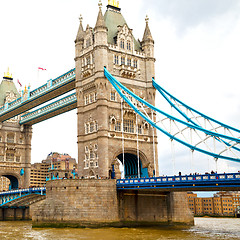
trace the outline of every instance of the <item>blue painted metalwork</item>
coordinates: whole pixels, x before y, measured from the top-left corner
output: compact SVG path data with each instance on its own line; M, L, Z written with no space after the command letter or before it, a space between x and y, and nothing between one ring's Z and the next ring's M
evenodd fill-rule
M124 168L125 174L123 175L127 178L133 178L138 177L138 159L136 155L128 153L124 153ZM148 173L147 168L143 168L142 166L141 159L139 159L139 165L140 177L148 177ZM117 158L123 163L123 156L121 153Z
M186 108L198 114L203 117L212 121L226 128L228 128L239 133L240 133L240 130L223 123L212 118L192 108L175 97L169 93L159 85L156 82L154 78L153 77L152 82L154 87L164 96L162 93L164 92L165 93L170 97L182 105ZM169 104L170 102L171 106L175 108L171 101L169 99ZM188 121L190 121L190 120L187 116ZM166 98L165 99L168 101Z
M165 176L149 178L121 179L117 180L117 190L132 189L169 189L177 191L179 189L185 189L189 188L189 189L197 191L199 190L206 191L212 188L226 188L226 189L230 188L234 188L239 191L240 187L240 172L236 173L227 173L220 174L216 173L212 174L196 175L170 176Z
M24 124L28 123L28 122L38 118L46 115L53 112L57 111L62 108L73 104L77 102L76 92L62 98L36 110L28 113L22 116L21 117L20 123L21 125Z
M31 92L29 88L27 91L27 96L25 92L22 97L19 98L14 101L9 103L3 107L0 108L0 117L5 115L27 104L28 103L33 101L63 86L64 86L69 83L75 81L75 69L76 68L72 69L66 73L60 76L55 79L51 79L45 84L32 91ZM16 114L14 115L13 113L8 119L14 117ZM17 115L18 115L23 112L21 112L17 114ZM8 120L7 119L3 119L6 120Z
M188 121L197 126L200 126L197 124L184 113L174 104L172 102L170 98L174 99L176 101L186 108L187 109L192 111L203 117L203 118L211 121L218 124L223 127L227 129L230 129L238 133L240 133L240 130L237 129L222 123L201 113L198 111L190 107L179 100L165 90L159 85L156 82L154 78L153 77L152 81L155 88L165 99L168 103ZM218 141L221 141L228 146L230 146L234 149L238 151L240 151L240 148L233 146L227 142L222 139L214 138ZM166 95L166 94L169 96L168 98Z
M0 192L0 207L5 207L3 206L11 202L26 196L34 194L41 195L46 195L46 188L44 187L39 187L41 188L37 188L21 189L13 190L4 192Z
M20 175L23 176L24 175L24 171L23 167L20 171Z
M134 98L138 101L144 104L153 110L160 113L161 114L172 120L176 121L190 128L198 130L204 132L204 133L212 136L225 138L230 140L233 141L240 143L240 139L239 138L235 138L227 135L221 134L207 130L195 124L191 124L182 120L172 116L168 114L154 106L149 103L138 96L132 92L117 80L108 72L106 68L104 68L104 73L106 77L111 83L123 99L133 108L133 105L129 99L123 94L119 88L119 87L125 91ZM135 108L136 109L138 114L140 115L138 110ZM170 138L173 139L175 138Z
M171 119L181 123L187 126L188 127L202 131L207 134L218 138L220 137L228 139L239 143L240 139L235 138L209 131L202 128L198 126L190 124L172 116L168 114L167 114L154 106L145 101L133 93L118 81L108 72L106 68L104 68L104 73L106 77L110 82L119 94L129 105L132 109L144 119L152 126L160 131L169 137L169 138L174 140L191 149L208 155L213 157L217 159L219 158L236 162L240 162L240 158L234 158L213 153L203 149L199 148L188 143L172 135L168 132L156 125L153 121L140 111L137 108L122 92L121 88L137 100L144 104L153 110L158 112L162 114Z

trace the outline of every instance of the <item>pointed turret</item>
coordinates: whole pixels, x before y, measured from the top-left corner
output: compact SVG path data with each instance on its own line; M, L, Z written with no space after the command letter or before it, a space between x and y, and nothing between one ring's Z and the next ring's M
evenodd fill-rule
M152 83L152 77L156 76L155 75L155 68L154 61L155 63L154 52L154 41L152 37L150 29L148 24L149 20L148 16L147 15L145 19L146 23L145 29L141 45L142 43L142 48L144 52L146 59L146 81L149 82L150 86ZM149 99L147 100L153 104L154 104L155 100L153 97L152 99Z
M75 42L75 43L84 39L84 32L82 24L82 21L83 19L81 14L79 18L80 22L80 23L77 35Z
M108 45L107 40L108 32L102 12L102 5L101 0L100 0L98 5L99 7L99 11L96 23L94 30L94 47L101 47L97 49L96 48L95 55L96 59L101 58L101 61L95 61L95 70L98 71L103 71L104 67L106 64L108 60L107 59L107 49Z
M150 41L148 40L152 41L153 41L153 40L150 29L148 24L149 20L148 16L146 16L145 21L146 21L146 25L142 41Z
M98 6L99 4L99 11L95 27L95 29L99 27L107 28L106 27L106 26L102 12L102 4L100 0Z
M144 42L145 41L153 41L154 42L152 37L150 29L148 24L149 20L148 16L146 16L145 21L146 21L146 25L142 41Z
M150 29L148 23L149 19L148 16L146 16L145 21L146 21L146 25L143 37L142 44L142 48L145 53L146 57L154 58L154 41L152 37Z

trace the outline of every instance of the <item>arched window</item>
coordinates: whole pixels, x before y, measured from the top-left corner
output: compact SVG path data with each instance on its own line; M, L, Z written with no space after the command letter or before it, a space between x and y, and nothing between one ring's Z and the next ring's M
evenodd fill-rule
M95 155L93 151L90 151L90 159L93 159Z
M125 57L121 57L121 65L125 65Z
M7 142L10 143L14 143L14 134L10 133L12 134L8 134L7 137Z
M120 40L120 48L124 49L124 40Z
M94 95L92 94L90 94L90 97L89 102L92 103L93 103L94 99Z
M116 101L116 92L111 91L110 98L111 101Z
M134 124L133 120L128 119L124 119L123 124L123 131L126 132L130 133L134 133Z
M89 102L89 96L87 96L89 95L85 96L85 104L86 106Z
M7 152L6 155L6 161L13 162L14 160L14 153L11 152Z
M119 121L117 121L115 125L115 131L121 131L121 122Z
M137 68L137 60L133 60L133 64L134 68Z
M131 59L129 57L127 60L127 65L130 66L131 66Z
M90 132L93 132L94 130L94 122L91 122L90 125Z
M131 44L128 40L127 45L127 50L131 50Z
M119 63L119 59L118 55L114 55L114 62L117 66Z
M88 134L89 132L89 124L87 124L89 123L85 124L85 133Z

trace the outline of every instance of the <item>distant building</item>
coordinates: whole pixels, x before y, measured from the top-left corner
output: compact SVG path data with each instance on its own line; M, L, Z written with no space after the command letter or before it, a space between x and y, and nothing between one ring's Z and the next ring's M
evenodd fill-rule
M188 201L190 210L192 211L194 215L200 215L198 216L207 215L230 216L234 216L238 213L240 213L240 193L238 192L219 192L212 197L197 197L197 194L190 192L188 192Z
M46 178L52 178L53 176L57 178L68 178L73 177L74 173L77 172L77 164L75 159L73 158L68 154L62 154L55 152L48 154L47 158L40 163L35 163L31 165L30 184L31 187L40 187L45 186L46 182Z
M0 177L0 192L9 190L9 188L10 180L6 177Z
M40 187L45 186L46 182L46 177L48 176L49 172L50 165L46 163L35 163L31 165L30 182L30 186L33 187Z

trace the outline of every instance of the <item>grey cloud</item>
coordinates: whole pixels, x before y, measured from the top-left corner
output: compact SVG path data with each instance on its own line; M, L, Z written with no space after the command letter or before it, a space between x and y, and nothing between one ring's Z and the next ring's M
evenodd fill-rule
M205 23L217 17L225 14L231 11L233 17L240 14L240 2L237 0L176 0L149 0L144 2L142 6L144 12L151 5L151 12L155 14L157 18L171 18L176 26L177 24L178 31L184 31L188 28L194 27L202 23ZM153 9L152 7L152 6L156 5Z

